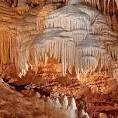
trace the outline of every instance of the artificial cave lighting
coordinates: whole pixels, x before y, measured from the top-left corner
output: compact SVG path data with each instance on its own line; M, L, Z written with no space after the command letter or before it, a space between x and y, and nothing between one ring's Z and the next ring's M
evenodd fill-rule
M1 92L0 101L0 118L17 118L15 117L30 118L118 118L118 0L0 0L0 94Z

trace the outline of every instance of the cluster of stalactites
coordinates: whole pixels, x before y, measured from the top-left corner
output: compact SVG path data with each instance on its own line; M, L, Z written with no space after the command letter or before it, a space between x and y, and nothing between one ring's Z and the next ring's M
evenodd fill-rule
M67 71L72 72L72 68L74 67L77 75L92 73L96 71L100 71L104 70L110 73L112 70L112 61L118 63L118 48L117 43L118 35L110 30L106 22L106 19L96 10L81 4L74 6L74 0L70 5L64 7L57 10L53 11L55 8L51 5L44 8L40 13L37 19L37 29L43 31L44 31L39 37L34 40L28 40L24 33L18 33L16 38L14 34L8 29L4 29L4 27L1 27L0 32L0 64L15 63L19 73L19 77L25 76L30 66L36 73L41 62L46 64L48 59L55 58L62 66L62 72L65 76ZM75 0L75 3L79 1Z
M0 65L9 64L10 63L14 63L15 62L17 57L16 50L17 50L16 46L16 42L14 32L12 32L7 28L3 26L1 26L0 31Z
M21 72L25 74L22 75L25 75L26 73L27 70L28 72L28 65L27 67L23 65L22 65L24 61L23 60L27 61L26 60L26 54L24 58L22 55L23 55L23 51L22 53L21 50L22 44L28 40L30 40L30 39L26 34L15 31L11 30L5 25L1 25L0 32L0 66L12 64L15 64L16 70L19 74L19 72L21 68L25 68L25 71ZM20 61L19 59L20 57Z
M83 4L90 5L92 7L94 7L104 14L105 15L107 16L107 20L110 27L111 25L111 28L118 31L117 28L118 30L118 24L117 26L118 22L118 14L117 16L118 12L118 0L68 0L67 4L71 5L74 4L85 3Z
M94 6L100 10L101 10L105 13L112 13L110 12L115 13L116 13L118 9L118 1L116 0L67 0L67 4L71 5L80 3L84 3L89 5Z
M89 7L81 5L77 6L70 5L72 6L66 6L57 10L53 12L49 15L45 17L44 28L44 32L28 46L25 46L25 50L23 47L22 59L20 59L22 63L23 64L19 64L22 65L21 70L22 70L21 75L22 75L24 71L25 73L30 65L36 72L38 70L39 62L43 62L46 63L49 58L53 58L57 59L58 62L62 64L62 69L63 75L66 75L67 70L72 71L72 67L75 67L76 75L92 73L96 71L100 71L105 70L105 72L109 72L110 73L112 69L111 68L112 61L118 58L117 54L117 48L112 49L112 45L117 39L117 34L113 33L107 25L105 18L99 12L94 9L92 9ZM41 23L37 21L39 29L40 29L40 24ZM40 21L40 17L39 16L39 21Z
M85 3L88 3L92 5L92 6L96 6L97 8L101 10L105 13L112 13L110 12L115 13L116 13L118 9L118 1L116 0L84 0Z

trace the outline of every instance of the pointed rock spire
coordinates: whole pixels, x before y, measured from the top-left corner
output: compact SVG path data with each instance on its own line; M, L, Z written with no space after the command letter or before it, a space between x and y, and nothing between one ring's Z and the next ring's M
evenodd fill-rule
M68 108L68 99L66 95L65 95L63 99L63 108L66 109Z
M69 107L74 110L77 110L76 102L74 96L71 100L71 103Z
M55 100L54 105L56 108L61 108L62 106L60 103L58 96Z

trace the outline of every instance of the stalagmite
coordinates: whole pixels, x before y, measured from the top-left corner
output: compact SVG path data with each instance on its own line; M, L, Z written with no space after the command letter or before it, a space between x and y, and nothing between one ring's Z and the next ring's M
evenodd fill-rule
M74 98L72 98L71 101L70 105L68 106L67 113L68 111L67 115L68 113L68 118L77 118L78 114L77 116L77 108L76 103Z
M77 110L77 108L75 98L73 98L71 99L71 103L70 107L75 110Z
M108 118L107 114L103 113L99 113L99 118Z
M39 92L36 92L36 97L38 98L42 97L41 96Z
M84 111L84 109L82 109L79 115L81 116L79 117L90 118L87 112Z
M51 98L49 97L47 97L47 102L49 105L53 105L53 102Z
M63 103L61 104L63 104L63 108L66 109L68 108L68 99L66 95L65 95L63 99Z
M62 106L60 103L58 96L55 100L54 104L55 108L59 108L59 110Z

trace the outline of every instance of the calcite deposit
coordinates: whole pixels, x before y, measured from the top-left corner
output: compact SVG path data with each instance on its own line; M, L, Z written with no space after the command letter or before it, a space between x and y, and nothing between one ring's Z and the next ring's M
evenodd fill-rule
M118 1L116 0L44 0L0 0L0 94L1 92L0 101L0 118L51 118L118 118Z

